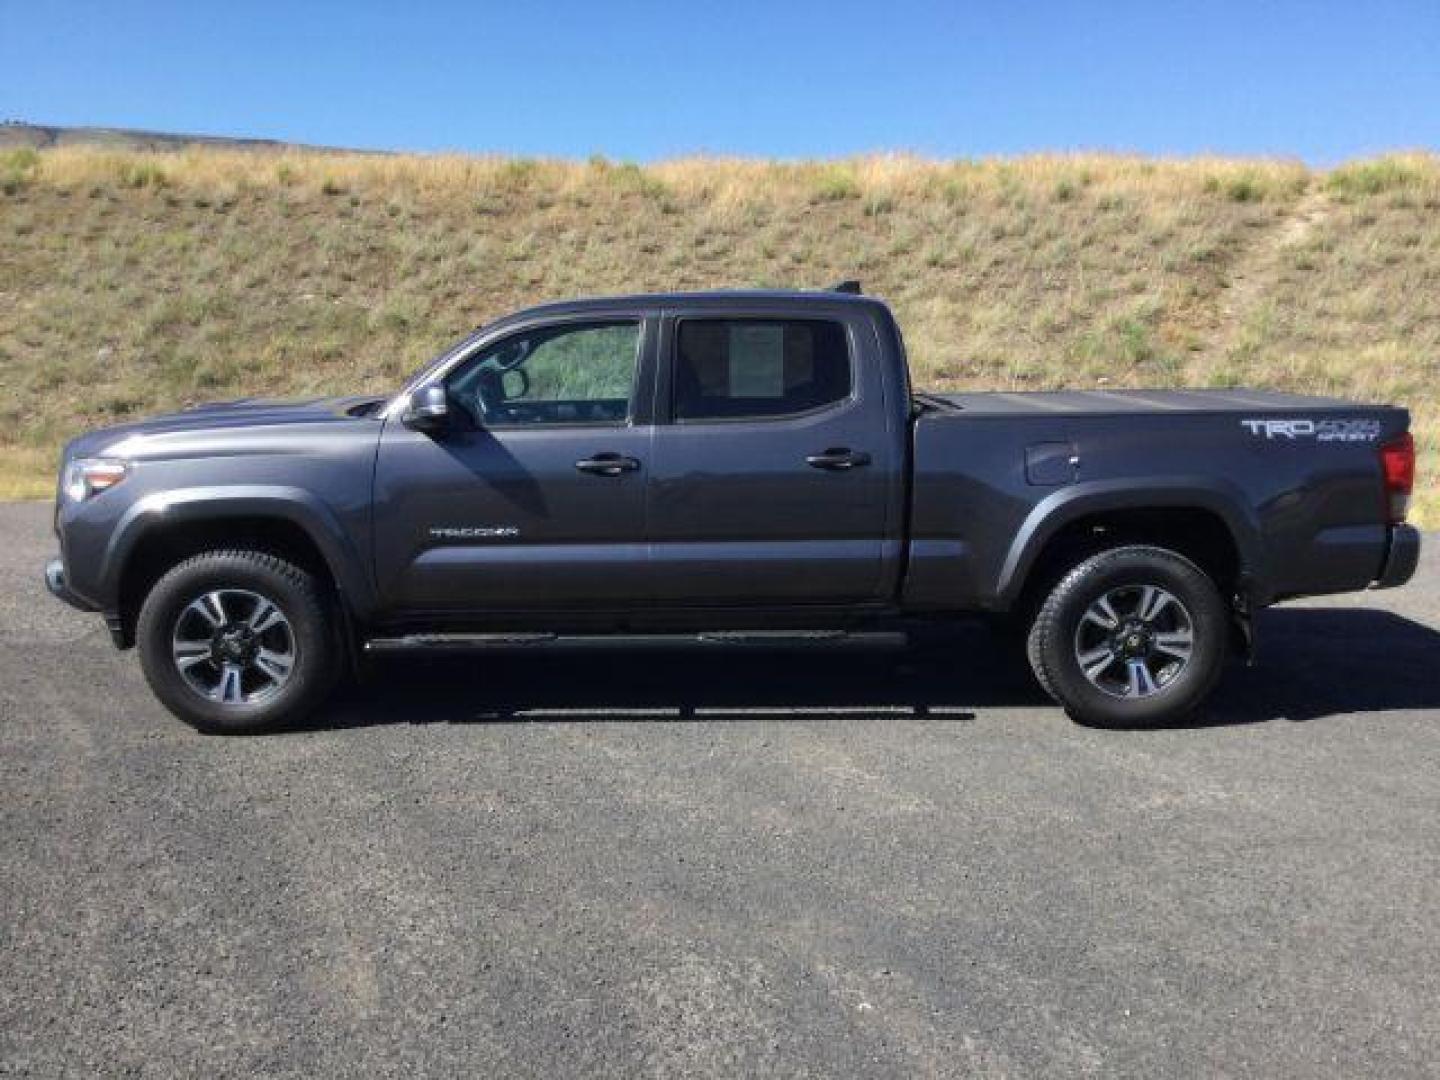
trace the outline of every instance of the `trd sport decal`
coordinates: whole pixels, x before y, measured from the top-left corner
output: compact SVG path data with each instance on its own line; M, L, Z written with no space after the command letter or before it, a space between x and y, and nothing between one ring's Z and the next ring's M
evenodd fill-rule
M1368 419L1336 419L1332 420L1278 419L1246 419L1239 422L1253 435L1270 440L1279 439L1293 440L1304 438L1324 442L1372 442L1377 440L1381 433L1381 421Z

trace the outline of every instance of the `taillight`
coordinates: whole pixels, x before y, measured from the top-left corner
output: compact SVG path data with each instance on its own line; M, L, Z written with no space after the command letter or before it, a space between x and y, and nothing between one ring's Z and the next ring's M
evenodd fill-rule
M1415 469L1415 450L1412 434L1405 434L1379 447L1387 502L1388 519L1391 524L1399 524L1405 520L1410 496L1413 488Z

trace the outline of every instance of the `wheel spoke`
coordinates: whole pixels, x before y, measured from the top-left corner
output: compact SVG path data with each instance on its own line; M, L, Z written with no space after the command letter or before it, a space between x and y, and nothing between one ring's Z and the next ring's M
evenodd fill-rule
M1143 622L1147 624L1155 620L1158 616L1174 599L1169 593L1154 586L1145 586L1142 590L1140 602L1137 609L1137 617Z
M1157 634L1153 639L1153 644L1156 651L1162 652L1181 660L1185 660L1190 657L1193 646L1193 636L1190 630L1180 630Z
M1086 677L1093 681L1115 663L1116 658L1112 650L1107 646L1101 646L1079 655L1077 657Z
M175 662L182 671L187 671L196 664L210 659L212 654L211 645L208 640L186 640L174 642L172 651Z
M1093 622L1108 630L1112 630L1119 625L1120 620L1109 600L1108 595L1099 598L1086 609L1083 618Z
M1149 669L1144 660L1136 658L1127 661L1127 670L1128 682L1127 689L1129 697L1142 697L1154 693L1157 688Z
M278 684L288 677L293 666L294 658L292 654L261 648L254 661L254 666Z
M212 626L217 628L227 623L228 619L220 591L213 591L206 594L191 607L196 609Z
M226 704L237 704L243 700L242 676L242 670L238 665L227 663L222 668L220 681L212 695L217 700Z
M251 629L258 635L263 634L269 629L286 621L277 607L267 599L262 597L257 600L255 607L247 621Z

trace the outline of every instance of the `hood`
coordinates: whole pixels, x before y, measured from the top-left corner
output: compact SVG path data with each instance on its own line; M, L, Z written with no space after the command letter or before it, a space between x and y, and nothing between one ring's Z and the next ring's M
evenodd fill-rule
M177 412L95 430L72 441L66 448L65 457L118 451L119 444L135 438L224 430L231 431L284 427L302 424L350 423L373 420L386 398L372 396L353 395L287 400L248 398L201 404Z

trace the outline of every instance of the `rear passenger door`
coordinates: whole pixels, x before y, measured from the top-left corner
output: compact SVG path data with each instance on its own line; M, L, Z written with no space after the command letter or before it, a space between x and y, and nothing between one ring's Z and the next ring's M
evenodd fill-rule
M839 310L821 317L796 317L772 310L720 315L702 309L668 312L662 322L662 356L647 512L650 527L652 594L660 604L693 606L774 605L863 602L880 597L885 556L897 550L899 473L904 463L890 422L876 336L870 320Z

